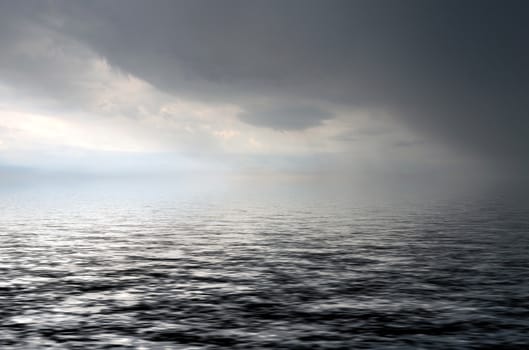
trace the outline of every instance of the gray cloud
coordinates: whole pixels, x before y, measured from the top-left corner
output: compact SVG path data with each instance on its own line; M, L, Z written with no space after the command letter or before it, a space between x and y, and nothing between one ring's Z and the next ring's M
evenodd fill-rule
M283 100L311 100L316 107L321 103L367 108L383 108L410 127L461 152L499 164L524 168L529 150L529 48L527 44L529 3L522 1L472 1L462 0L432 1L409 0L397 1L360 0L354 1L222 1L118 0L114 1L80 1L26 2L13 10L19 15L65 33L88 45L122 70L133 74L168 92L202 99L236 103L248 111L239 116L245 122L278 130L301 129L314 126L331 116L315 107L283 107ZM278 100L277 105L261 109L252 107L264 97L270 101Z
M254 106L243 112L239 116L241 120L250 124L257 126L261 126L283 131L305 129L319 125L325 120L332 118L332 113L315 106L306 105L302 103L300 104L291 103L289 104L277 104L261 106Z

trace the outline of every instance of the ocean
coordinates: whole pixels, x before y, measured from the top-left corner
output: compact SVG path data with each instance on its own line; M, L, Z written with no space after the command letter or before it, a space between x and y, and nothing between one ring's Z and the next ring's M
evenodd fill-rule
M171 191L154 193L129 187L127 195L102 191L17 190L0 192L0 349L443 349L529 349L529 206L523 201L511 201L502 197L447 200L396 201L365 203L361 201L289 195L249 196L199 194L195 196Z

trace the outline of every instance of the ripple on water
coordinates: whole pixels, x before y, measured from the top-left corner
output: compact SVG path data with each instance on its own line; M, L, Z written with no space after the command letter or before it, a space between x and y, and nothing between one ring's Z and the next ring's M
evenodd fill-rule
M86 349L111 348L156 349L360 349L459 348L463 349L522 348L529 344L529 217L529 211L490 206L485 210L475 204L475 210L450 206L409 210L334 207L331 212L317 207L302 210L272 207L243 208L207 205L207 210L195 205L183 206L140 207L116 206L109 210L87 209L82 214L56 209L46 212L10 212L0 215L0 339L0 347L8 349Z

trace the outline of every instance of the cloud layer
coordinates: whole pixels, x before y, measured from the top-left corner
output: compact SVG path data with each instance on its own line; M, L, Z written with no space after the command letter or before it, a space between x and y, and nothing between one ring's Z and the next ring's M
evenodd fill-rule
M32 99L25 107L71 117L81 124L91 118L120 120L128 135L134 135L143 149L230 155L251 154L284 157L321 154L352 164L383 163L412 164L412 168L425 166L433 155L446 164L446 173L453 171L459 164L482 163L499 172L528 173L526 160L529 149L529 49L527 45L529 5L523 1L431 1L406 0L397 2L372 0L340 1L179 1L98 0L1 3L0 10L2 23L0 68L6 91L21 92Z

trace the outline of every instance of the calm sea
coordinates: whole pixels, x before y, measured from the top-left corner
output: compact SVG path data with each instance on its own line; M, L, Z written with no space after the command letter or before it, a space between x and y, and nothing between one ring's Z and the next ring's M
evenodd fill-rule
M314 349L529 349L529 206L500 197L452 200L361 203L350 200L289 195L279 196L195 195L179 195L176 190L156 193L129 187L124 195L99 189L84 191L47 189L0 192L0 349L8 349Z

